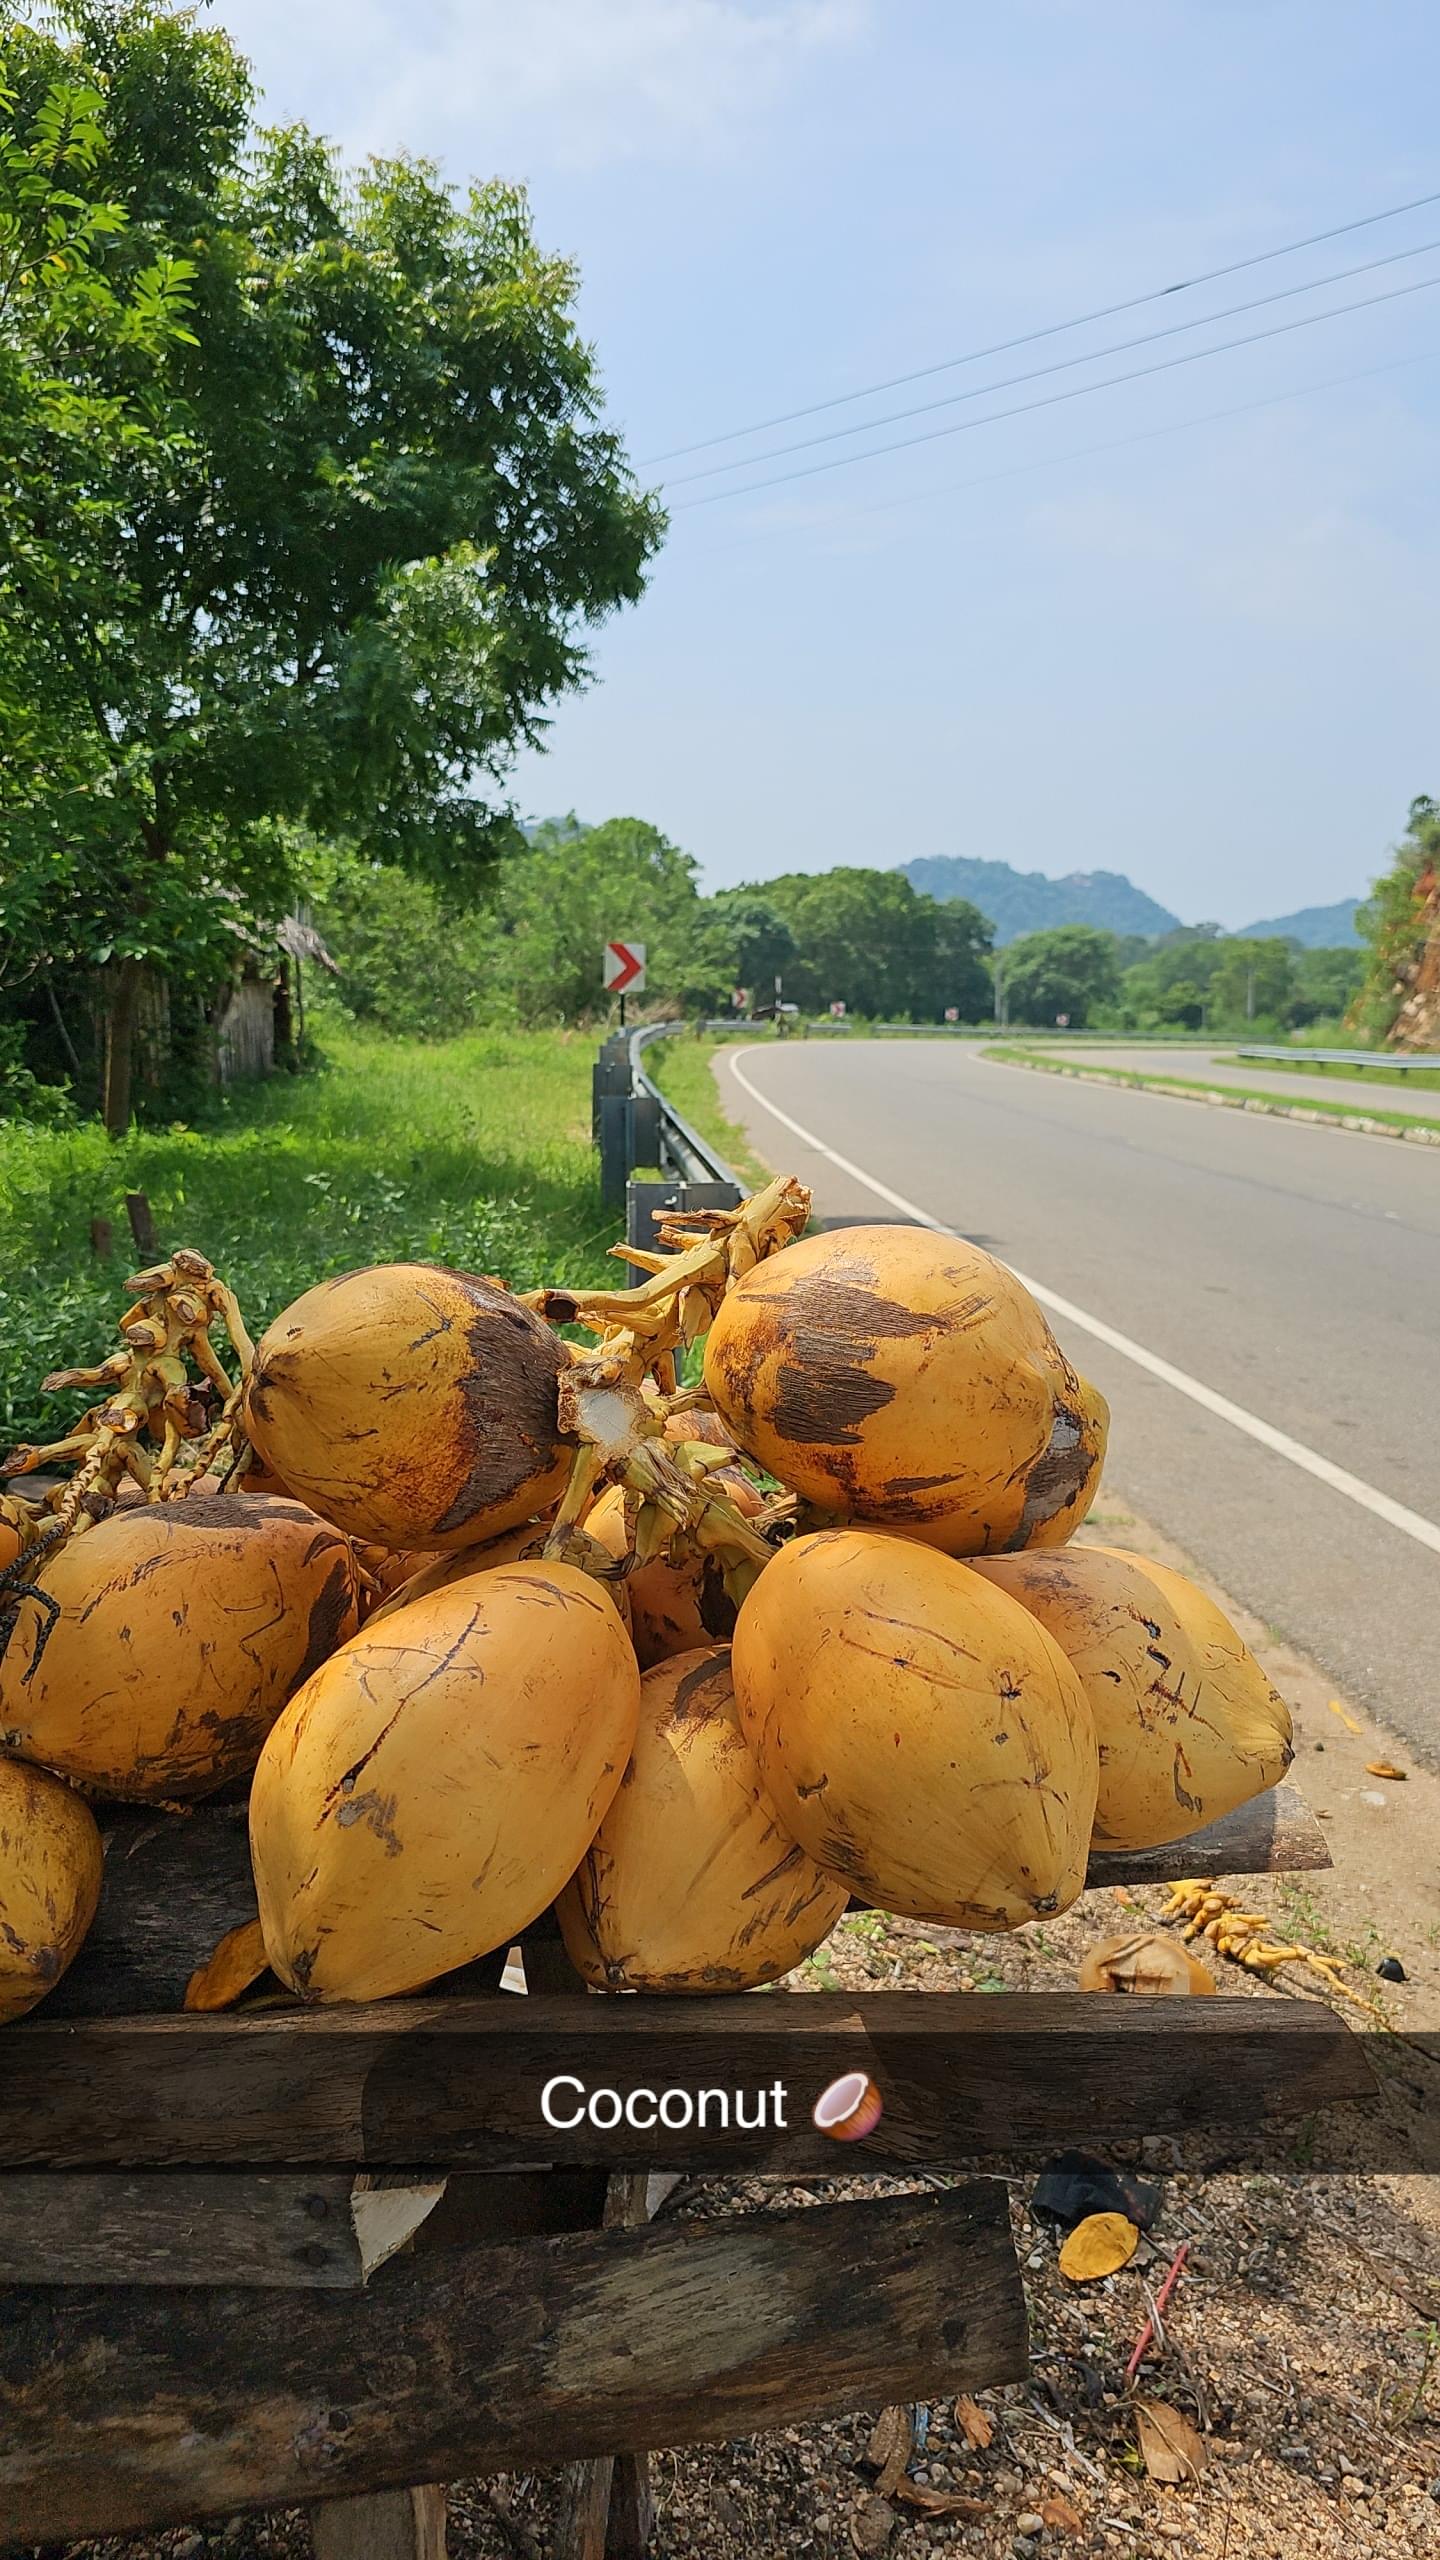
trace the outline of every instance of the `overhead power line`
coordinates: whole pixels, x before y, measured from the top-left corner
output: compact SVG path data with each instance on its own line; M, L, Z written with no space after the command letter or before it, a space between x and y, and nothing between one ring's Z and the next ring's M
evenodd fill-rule
M661 486L677 489L711 477L757 467L790 454L875 431L891 425L988 396L1122 353L1220 323L1307 293L1315 292L1440 249L1440 239L1393 253L1205 315L1116 342L957 393L845 427L831 429L764 452L681 475Z
M1440 286L1438 275L1348 303L1175 356L1095 382L1075 386L977 418L962 420L856 454L832 457L735 488L713 491L680 503L672 513L686 512L722 501L751 496L769 488L863 462L1058 405L1301 330Z
M846 507L837 524L842 526L869 515L923 505L1012 477L1032 474L1219 423L1421 364L1440 362L1440 348L1434 348L1242 402L1130 432L1059 453L1030 456L991 471ZM834 519L755 527L694 556L711 560L762 541L773 542L778 534L796 537L838 529Z
M1088 312L863 387L645 457L639 467L646 468L770 430L976 362L1140 308L1175 293L1192 290L1239 273L1440 202L1439 190L1302 238Z

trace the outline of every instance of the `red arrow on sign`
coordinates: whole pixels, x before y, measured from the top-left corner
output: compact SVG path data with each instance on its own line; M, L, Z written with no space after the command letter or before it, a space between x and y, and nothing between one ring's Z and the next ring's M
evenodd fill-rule
M604 947L603 982L606 989L613 993L644 989L646 948L642 944L611 941Z

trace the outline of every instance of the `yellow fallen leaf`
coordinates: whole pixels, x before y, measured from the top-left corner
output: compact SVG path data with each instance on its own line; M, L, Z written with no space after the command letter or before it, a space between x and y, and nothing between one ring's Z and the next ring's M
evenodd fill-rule
M1080 2221L1068 2235L1059 2254L1060 2271L1074 2282L1096 2281L1115 2272L1127 2263L1137 2247L1140 2235L1137 2226L1124 2215L1110 2212L1089 2215Z
M258 1918L233 1928L222 1936L207 1959L189 1977L182 2006L189 2012L212 2012L231 2007L266 1969L268 1961Z
M1405 1781L1408 1777L1408 1771L1388 1761L1378 1761L1366 1764L1367 1772L1375 1776L1393 1781Z
M1139 2448L1149 2477L1162 2483L1197 2482L1207 2458L1204 2442L1180 2411L1163 2401L1136 2401L1135 2408Z
M969 2395L961 2395L954 2405L954 2420L971 2449L985 2449L993 2439L994 2421Z
M1328 1702L1331 1710L1342 1722L1351 1733L1358 1735L1365 1729L1362 1723L1351 1716L1340 1701L1333 1699Z

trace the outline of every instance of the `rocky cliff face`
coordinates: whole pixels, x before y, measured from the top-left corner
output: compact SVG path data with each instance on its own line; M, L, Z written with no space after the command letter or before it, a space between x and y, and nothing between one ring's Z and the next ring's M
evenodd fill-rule
M1417 876L1414 887L1415 931L1412 957L1400 965L1395 985L1402 1001L1389 1034L1390 1046L1409 1051L1440 1050L1440 876L1431 860Z

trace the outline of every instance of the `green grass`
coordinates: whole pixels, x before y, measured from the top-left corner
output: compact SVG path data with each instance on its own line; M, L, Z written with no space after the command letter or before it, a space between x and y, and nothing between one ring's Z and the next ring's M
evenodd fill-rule
M646 1072L693 1127L717 1149L743 1183L758 1189L772 1179L774 1169L755 1153L742 1127L725 1113L711 1062L728 1043L716 1037L683 1033L649 1044L643 1054Z
M1440 1092L1440 1069L1419 1069L1407 1072L1393 1067L1367 1064L1361 1068L1346 1067L1319 1061L1301 1054L1284 1061L1283 1073L1300 1072L1318 1079L1329 1077L1347 1077L1366 1087L1377 1084ZM1224 1060L1226 1064L1253 1065L1257 1062L1235 1055ZM1266 1062L1267 1067L1280 1068L1279 1060Z
M326 1027L324 1064L309 1074L230 1089L200 1125L141 1130L112 1145L97 1121L62 1130L0 1123L0 1443L56 1437L84 1396L40 1397L39 1380L52 1367L94 1361L112 1349L126 1273L135 1266L123 1200L128 1188L148 1195L163 1250L190 1244L206 1254L235 1289L246 1318L257 1331L301 1290L329 1274L378 1260L431 1259L501 1276L515 1286L612 1280L618 1269L605 1255L619 1228L600 1211L590 1129L590 1074L595 1044L590 1034L490 1032L430 1045ZM114 1258L100 1261L89 1245L92 1218L113 1222Z
M998 1046L990 1053L1020 1066L1051 1073L1082 1072L1087 1078L1098 1079L1135 1090L1221 1096L1223 1101L1237 1107L1248 1101L1267 1104L1280 1115L1293 1108L1341 1121L1358 1116L1396 1130L1420 1128L1440 1132L1440 1119L1418 1114L1397 1112L1353 1101L1331 1102L1318 1097L1301 1105L1264 1088L1234 1085L1218 1086L1194 1079L1158 1075L1086 1062L1079 1070L1057 1065L1025 1046L1006 1043Z

